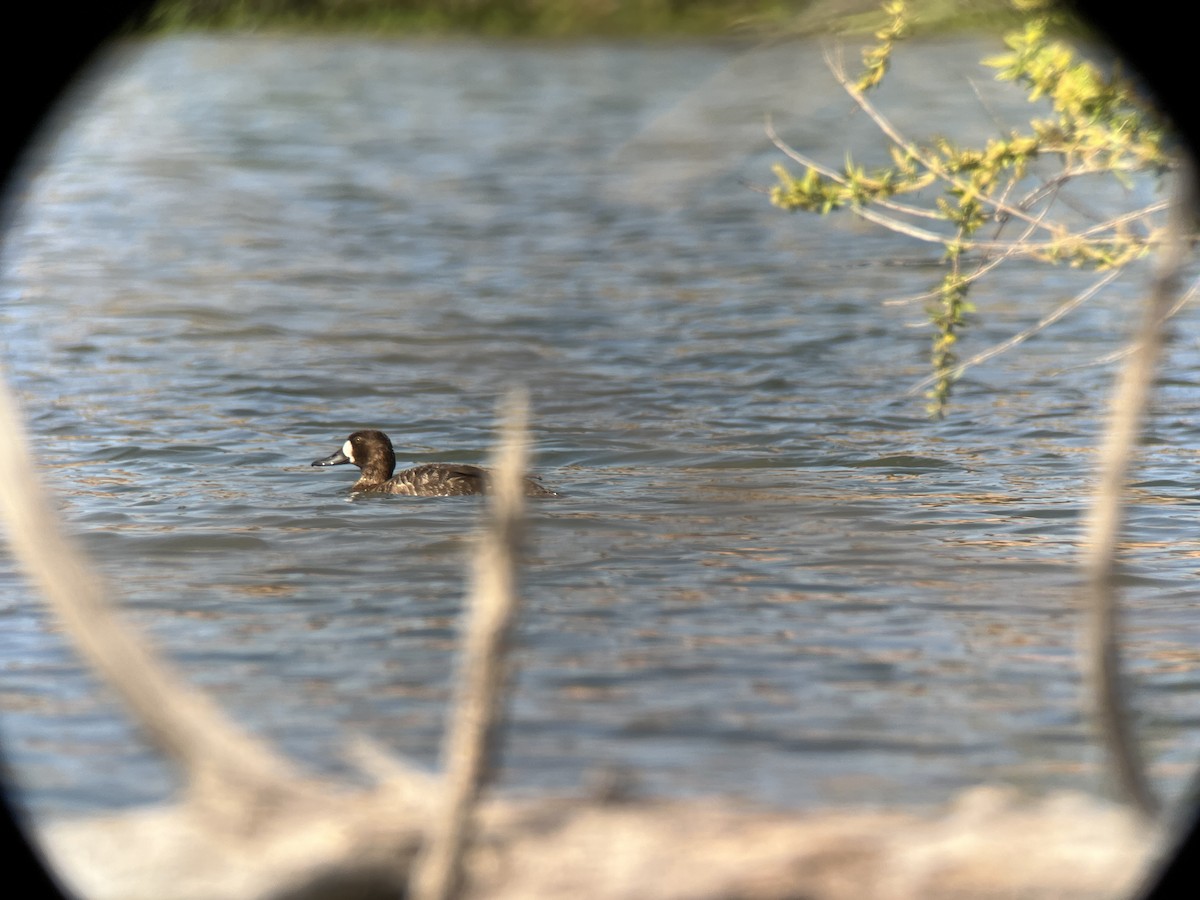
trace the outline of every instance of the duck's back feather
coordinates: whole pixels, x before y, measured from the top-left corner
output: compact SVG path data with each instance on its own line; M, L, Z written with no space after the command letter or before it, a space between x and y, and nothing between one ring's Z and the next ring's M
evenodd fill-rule
M420 465L400 471L377 488L388 493L412 496L453 496L483 494L485 489L486 475L484 470L476 466L432 463Z
M430 463L416 466L397 473L389 479L380 483L365 483L362 478L353 490L381 492L400 495L433 497L476 495L487 493L489 473L483 468L466 464ZM548 490L530 476L525 479L526 496L558 496L555 492Z

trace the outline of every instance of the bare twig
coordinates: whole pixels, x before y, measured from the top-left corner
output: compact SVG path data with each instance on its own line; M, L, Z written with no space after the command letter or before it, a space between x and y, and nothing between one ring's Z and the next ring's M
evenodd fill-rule
M1135 341L1117 350L1103 356L1075 366L1065 367L1057 372L1069 371L1109 364L1126 358L1138 350L1139 344ZM1164 324L1181 311L1184 306L1193 301L1200 292L1200 277L1193 280L1188 290L1173 304L1164 317Z
M987 257L969 274L962 277L963 283L969 284L981 278L1007 260L1019 254L1021 248L1028 237L1038 225L1029 223L1011 249L991 257ZM936 300L940 295L940 288L909 297L888 299L882 302L884 306L905 305L915 302ZM1047 215L1050 210L1047 206L1038 216L1039 221Z
M1170 201L1162 200L1146 205L1140 209L1128 212L1101 222L1079 233L1082 237L1090 237L1100 233L1113 230L1123 225L1134 223L1140 224L1147 220L1152 214L1168 209Z
M64 534L43 490L26 449L30 446L7 388L0 384L0 512L8 524L10 544L29 577L41 587L42 593L80 654L116 692L155 744L183 769L190 787L226 812L249 826L265 805L305 795L304 784L289 761L235 725L207 696L195 690L162 661L127 623L120 622L104 594L100 578L81 551Z
M502 440L495 458L489 498L489 519L475 561L457 684L457 695L443 749L444 789L440 811L427 834L426 845L414 869L412 883L416 900L446 900L457 895L460 888L461 859L468 842L471 815L487 776L491 742L506 682L508 636L516 613L518 564L524 505L523 475L527 457L527 402L522 394L510 397L506 405Z
M826 51L825 57L826 63L834 77L851 98L872 120L884 135L897 146L903 148L908 152L929 171L960 190L969 190L970 186L955 177L920 149L919 145L907 139L850 80L845 71L842 62ZM1001 203L981 193L979 200L999 212L1022 221L1031 222L1036 221L1019 207Z
M908 394L914 394L943 377L958 378L968 369L1001 354L1023 342L1059 320L1094 296L1123 272L1119 269L1111 269L1086 289L1060 305L1032 326L958 364L947 372L928 376L915 384L909 389Z
M1083 566L1088 612L1086 662L1095 698L1097 720L1120 787L1128 801L1148 817L1157 812L1158 801L1149 782L1142 755L1133 733L1120 671L1117 638L1117 576L1120 538L1124 517L1125 488L1151 396L1156 369L1164 338L1163 324L1178 293L1178 283L1185 256L1191 211L1195 208L1193 172L1189 163L1180 165L1167 234L1160 251L1135 349L1119 374L1099 461L1099 481L1087 523Z

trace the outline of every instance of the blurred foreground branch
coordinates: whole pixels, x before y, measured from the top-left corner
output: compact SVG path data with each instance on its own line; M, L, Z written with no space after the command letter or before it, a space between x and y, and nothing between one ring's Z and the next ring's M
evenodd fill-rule
M18 419L10 393L0 389L0 432L4 445L0 454L0 505L12 548L32 582L36 584L79 653L106 683L113 688L154 744L181 769L196 800L220 806L243 822L255 819L260 808L300 798L308 793L308 785L289 761L239 728L206 696L192 689L167 666L128 625L120 622L106 598L100 577L60 527L58 517L40 487L28 450L32 445Z
M457 695L443 750L444 783L439 811L414 874L414 900L447 900L457 894L461 873L461 858L469 836L470 818L487 773L490 745L496 730L507 679L506 662L509 634L517 610L518 567L525 495L523 474L527 469L527 401L523 394L509 397L502 440L492 465L493 476L489 494L489 520L472 568L472 587L457 685Z
M1113 763L1118 784L1126 798L1148 817L1159 811L1133 731L1119 667L1117 612L1117 587L1120 542L1129 473L1152 401L1154 383L1164 340L1167 319L1177 300L1196 207L1194 175L1190 164L1180 164L1167 232L1159 251L1139 330L1117 381L1099 461L1099 479L1086 528L1083 568L1088 608L1087 667L1103 742Z
M355 756L375 781L368 790L317 780L228 722L212 702L183 683L110 609L85 558L62 535L24 452L27 446L7 397L0 397L0 484L13 546L92 665L121 693L133 715L181 768L191 788L180 802L40 826L40 838L59 875L81 896L103 900L189 900L394 898L407 895L412 880L426 896L525 900L560 897L635 900L805 897L814 900L938 900L942 898L1122 898L1137 885L1163 838L1126 808L1068 793L1029 803L1007 789L984 787L965 792L940 812L812 811L804 814L769 811L719 799L684 801L553 798L478 800L503 683L503 652L515 591L524 428L520 417L510 425L474 581L470 626L464 659L442 780L430 778L378 748L360 745Z

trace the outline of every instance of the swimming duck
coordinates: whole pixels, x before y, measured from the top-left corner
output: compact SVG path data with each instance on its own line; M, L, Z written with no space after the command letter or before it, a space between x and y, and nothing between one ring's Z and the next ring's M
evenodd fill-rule
M351 490L357 492L376 492L412 496L451 496L486 494L490 474L485 468L466 464L442 463L421 464L394 474L395 456L391 440L385 433L373 430L355 431L335 453L311 463L313 467L352 464L360 468L360 477ZM525 495L531 497L557 496L556 492L546 489L535 477L525 476Z

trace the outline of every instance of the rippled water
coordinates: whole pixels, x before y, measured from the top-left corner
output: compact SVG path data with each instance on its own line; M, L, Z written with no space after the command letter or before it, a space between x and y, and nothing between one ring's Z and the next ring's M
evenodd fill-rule
M1105 787L1081 715L1070 592L1079 526L1111 366L1093 363L1123 345L1141 282L1128 278L1044 337L969 373L949 419L931 423L908 388L926 372L921 306L881 303L923 291L937 278L933 253L845 222L785 216L755 192L779 157L762 134L768 111L791 142L836 164L848 142L865 146L872 129L831 84L817 47L494 44L179 38L119 49L107 77L40 156L6 249L0 317L7 367L62 510L135 621L240 719L319 770L341 772L344 737L359 732L430 764L436 755L470 539L480 508L475 499L346 498L352 472L308 467L361 426L389 431L403 461L482 461L492 438L494 402L508 383L531 386L537 470L566 496L537 505L502 783L513 789L573 789L606 769L633 770L648 792L737 794L776 804L938 802L960 787L995 778L1038 790ZM1194 312L1181 314L1130 525L1129 644L1145 736L1161 786L1175 792L1200 753L1195 464L1200 374ZM164 797L172 778L115 712L7 564L2 570L0 724L22 800L42 815L112 807ZM1021 104L999 90L982 106L965 82L990 44L968 42L917 46L883 98L913 133L985 134ZM1068 273L1016 269L977 297L984 316L968 351L1025 328L1086 282Z

